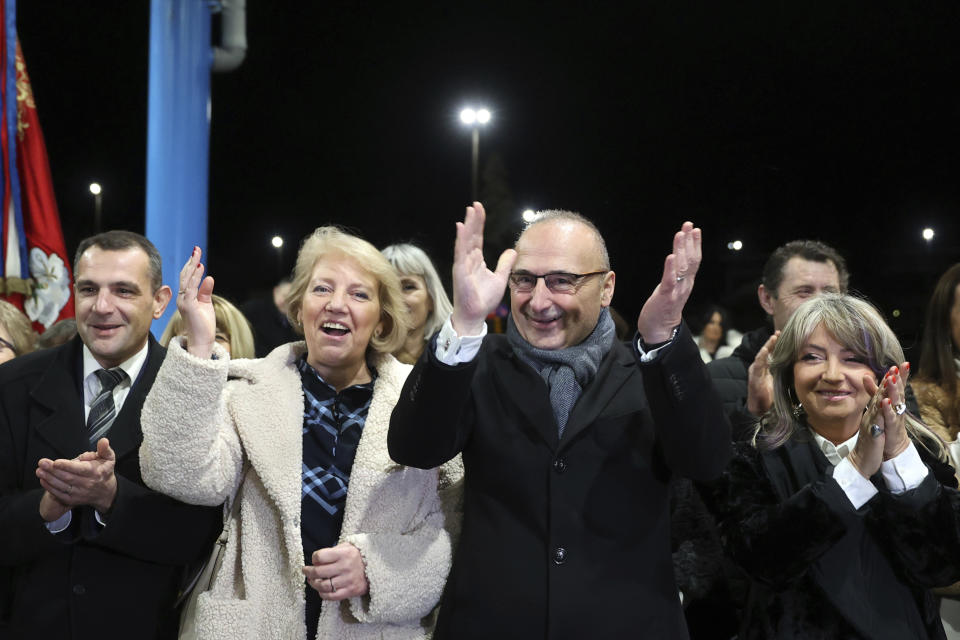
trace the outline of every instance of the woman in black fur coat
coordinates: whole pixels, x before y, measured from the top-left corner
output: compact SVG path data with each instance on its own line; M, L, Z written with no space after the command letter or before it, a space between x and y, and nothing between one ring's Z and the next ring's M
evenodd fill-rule
M743 445L714 493L724 547L752 578L740 639L872 639L945 638L938 611L928 589L960 580L960 495L941 442L904 408L905 379L910 369L898 341L877 310L868 303L848 295L828 294L802 304L783 330L770 361L775 391L774 406L761 422L752 443Z

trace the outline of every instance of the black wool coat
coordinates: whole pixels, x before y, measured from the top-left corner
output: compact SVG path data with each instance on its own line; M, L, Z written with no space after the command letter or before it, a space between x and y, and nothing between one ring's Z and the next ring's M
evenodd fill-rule
M96 524L93 507L74 508L70 527L56 536L47 531L38 511L43 491L35 474L39 458L72 458L89 449L85 425L82 385L82 344L79 337L59 347L19 357L0 367L0 639L27 638L67 638L85 640L176 638L179 617L173 603L192 568L207 555L222 526L221 508L189 506L145 487L140 476L138 450L141 442L140 411L166 352L150 337L148 357L107 436L116 455L117 496L102 528Z
M503 336L488 335L473 362L450 368L437 361L431 344L410 375L392 417L388 441L391 457L400 463L422 468L437 466L462 452L466 478L462 532L441 605L435 637L439 639L504 638L538 639L647 637L669 639L687 637L671 563L668 486L675 473L705 481L718 476L730 457L729 428L696 346L685 326L652 363L641 363L631 348L616 342L575 405L561 440L549 401L548 388L537 372L518 358Z

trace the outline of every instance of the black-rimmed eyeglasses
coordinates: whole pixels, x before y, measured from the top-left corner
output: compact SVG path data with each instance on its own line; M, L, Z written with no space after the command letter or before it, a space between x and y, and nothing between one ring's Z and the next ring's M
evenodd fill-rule
M16 357L17 351L13 344L6 340L0 337L0 351L3 351L5 349L9 349Z
M606 274L608 270L603 270L580 274L561 272L555 272L544 274L535 274L527 272L512 272L509 277L510 286L514 292L527 293L535 288L538 279L543 278L546 286L553 293L575 293L586 278L597 275Z

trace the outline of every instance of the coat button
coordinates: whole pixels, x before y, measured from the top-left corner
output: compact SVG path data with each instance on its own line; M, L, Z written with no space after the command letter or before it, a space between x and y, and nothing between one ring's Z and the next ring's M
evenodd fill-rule
M564 547L557 547L554 553L554 560L555 564L560 565L564 564L566 557L567 553Z
M563 473L567 467L566 463L563 458L557 458L553 463L553 468L556 473Z
M75 595L79 595L81 596L85 594L86 590L85 586L81 584L77 584L72 587L72 590Z

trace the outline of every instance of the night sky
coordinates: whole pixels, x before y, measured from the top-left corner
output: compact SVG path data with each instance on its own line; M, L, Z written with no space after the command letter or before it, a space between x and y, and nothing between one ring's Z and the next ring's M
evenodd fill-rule
M240 301L275 281L279 268L268 238L279 232L286 240L285 268L292 266L295 244L315 226L332 222L350 226L377 245L413 239L431 252L445 277L449 273L454 227L470 197L470 133L456 120L460 107L471 101L489 104L494 122L481 133L481 198L494 205L504 239L518 232L523 208L569 208L594 219L606 237L618 279L614 304L631 322L657 280L674 230L687 218L704 228L705 261L691 305L717 301L736 308L742 330L761 322L754 287L769 250L791 239L811 236L835 245L851 262L851 285L900 318L892 320L908 347L913 342L927 296L940 272L960 258L956 219L960 210L960 5L955 2L717 3L648 2L589 5L510 2L455 4L248 1L248 56L239 71L213 76L208 260L220 292ZM142 231L144 211L149 3L124 1L82 3L58 1L19 3L19 32L49 152L68 252L92 229L91 180L102 183L104 226ZM929 245L919 235L925 224L937 229ZM734 254L725 247L734 238L744 241L744 250Z

